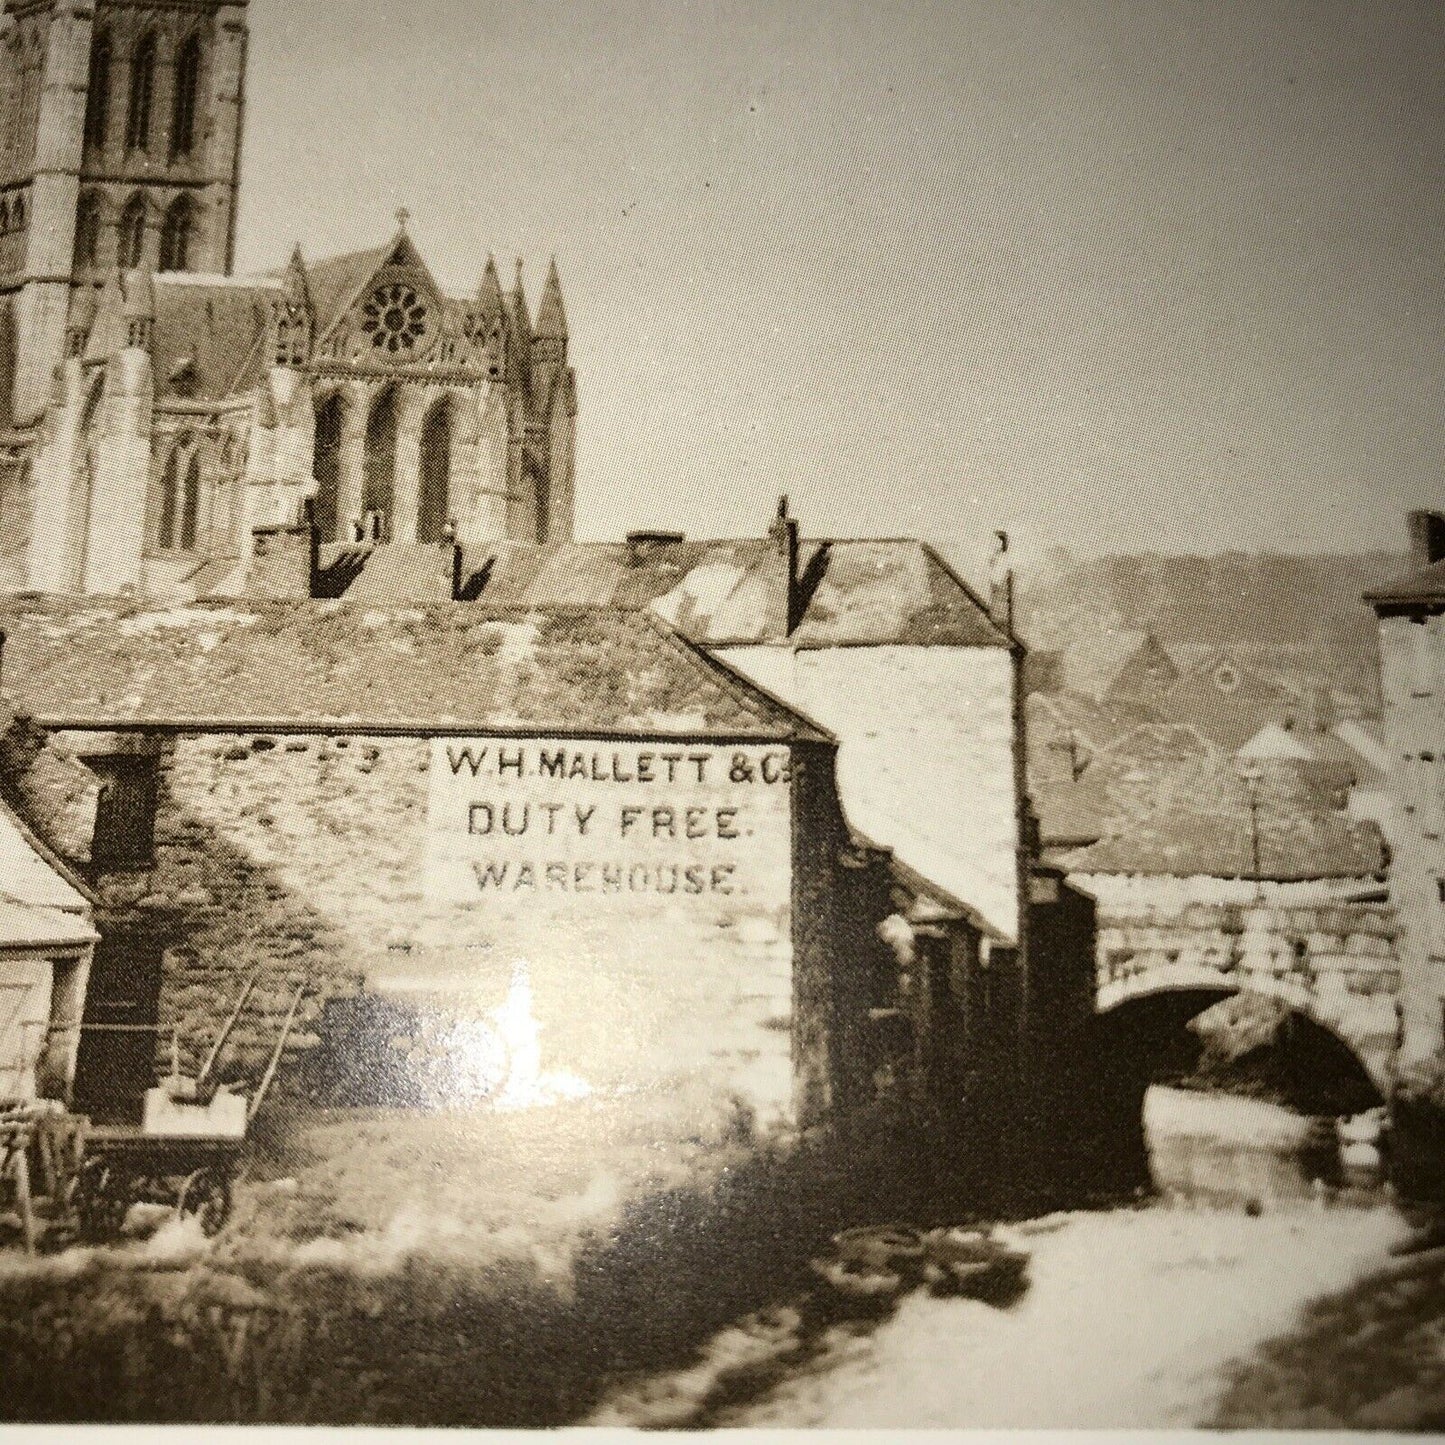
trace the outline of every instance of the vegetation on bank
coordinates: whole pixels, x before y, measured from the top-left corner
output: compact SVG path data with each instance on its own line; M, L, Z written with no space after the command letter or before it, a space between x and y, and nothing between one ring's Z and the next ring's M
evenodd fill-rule
M120 1250L72 1250L34 1265L18 1260L0 1270L0 1416L12 1420L546 1426L581 1419L612 1382L631 1373L682 1365L721 1327L807 1287L809 1258L823 1239L846 1226L895 1216L927 1223L963 1214L932 1139L896 1118L876 1116L841 1133L784 1148L745 1144L738 1128L662 1161L654 1139L602 1105L549 1109L546 1125L497 1114L445 1119L356 1114L307 1120L269 1160L272 1179L255 1182L235 1224L212 1246L161 1237Z

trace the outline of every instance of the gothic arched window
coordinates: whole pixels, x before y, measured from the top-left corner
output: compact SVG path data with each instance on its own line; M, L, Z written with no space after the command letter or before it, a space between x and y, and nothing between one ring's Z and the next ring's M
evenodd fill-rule
M378 395L369 412L366 431L362 510L374 540L391 540L391 525L394 502L399 412L399 400L395 387L388 387Z
M160 487L160 500L161 508L157 534L157 545L160 550L171 550L175 547L177 512L177 483L179 472L179 445L168 456Z
M139 42L131 62L129 107L128 111L126 145L129 150L148 151L150 142L152 113L154 98L156 59L156 42L153 35L147 35Z
M12 215L13 226L17 230L25 229L26 221L26 209L23 195L16 198Z
M137 269L141 264L145 254L146 202L142 196L136 196L127 206L121 218L118 237L118 265L125 270Z
M80 267L96 267L99 262L100 235L102 227L102 201L96 193L90 193L82 198L78 209L75 245L75 266Z
M313 473L318 485L313 516L319 537L324 543L337 540L339 504L341 485L341 453L348 408L344 397L338 393L329 398L316 412Z
M194 439L187 434L178 441L169 454L160 484L160 512L157 530L157 548L162 551L192 551L196 549L199 526L201 495L201 458Z
M449 519L451 467L452 423L452 405L449 398L444 398L434 405L426 417L421 431L420 480L416 540L420 543L437 543L443 540Z
M0 201L0 234L8 234L11 228L8 202Z
M189 198L183 195L174 202L166 214L161 234L160 271L181 272L189 270L189 266L193 235L193 210Z
M201 45L199 37L193 35L180 50L176 63L170 151L172 161L189 156L194 149L201 64Z
M102 31L93 40L84 134L86 146L99 149L104 147L108 139L112 76L112 48L109 33Z
M192 551L196 549L200 506L200 456L198 452L192 452L186 469L181 498L181 513L179 546L181 550Z

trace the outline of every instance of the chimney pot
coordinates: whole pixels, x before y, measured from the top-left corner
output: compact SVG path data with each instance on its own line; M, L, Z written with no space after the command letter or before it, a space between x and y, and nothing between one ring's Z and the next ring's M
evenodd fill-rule
M686 540L685 533L673 531L653 530L634 530L626 535L629 566L638 566L660 548L681 543Z
M1430 566L1445 559L1445 515L1429 510L1416 510L1409 513L1409 532L1412 568L1421 569Z

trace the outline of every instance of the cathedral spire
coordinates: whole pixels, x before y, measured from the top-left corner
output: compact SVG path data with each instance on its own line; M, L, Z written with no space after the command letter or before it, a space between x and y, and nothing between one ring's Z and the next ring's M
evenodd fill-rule
M286 304L290 307L304 310L309 313L312 309L308 275L300 244L297 241L287 267L284 283Z
M566 317L556 260L554 255L551 260L537 315L536 336L543 339L566 342L568 335Z
M479 288L478 296L484 315L494 319L502 314L504 307L502 290L494 256L489 253Z
M523 261L519 256L515 264L515 280L511 298L511 312L519 333L530 338L531 332L531 321L523 285Z

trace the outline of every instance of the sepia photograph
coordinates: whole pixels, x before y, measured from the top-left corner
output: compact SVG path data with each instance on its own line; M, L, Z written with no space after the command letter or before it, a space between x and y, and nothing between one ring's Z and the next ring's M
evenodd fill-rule
M0 0L0 1435L48 1427L387 1427L410 1431L1445 1431L1445 6L1430 0Z

